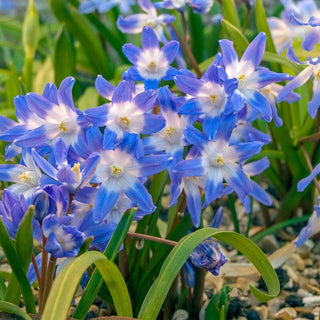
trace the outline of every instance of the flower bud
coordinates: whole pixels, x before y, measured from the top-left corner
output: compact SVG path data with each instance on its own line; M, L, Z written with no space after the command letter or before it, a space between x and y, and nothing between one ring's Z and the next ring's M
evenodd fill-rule
M218 243L211 239L207 239L199 245L196 248L189 257L189 261L194 265L198 267L207 269L209 271L214 275L219 275L220 267L224 265L227 260L221 252L219 248Z
M35 192L31 198L31 202L34 206L35 207L34 218L38 220L38 221L42 221L44 217L48 214L49 204L49 199L48 195L44 190L40 189L36 191Z

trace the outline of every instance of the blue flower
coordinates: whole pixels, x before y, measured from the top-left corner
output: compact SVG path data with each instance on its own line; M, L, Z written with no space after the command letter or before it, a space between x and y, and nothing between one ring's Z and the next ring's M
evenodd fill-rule
M71 76L63 80L58 90L56 89L55 85L51 84L47 85L42 96L34 93L28 93L25 98L30 111L22 116L27 119L36 117L36 120L41 119L41 123L33 128L32 128L15 139L15 144L21 147L33 147L51 143L55 138L60 137L68 147L76 142L81 128L88 126L88 123L83 118L81 111L75 108L74 105L72 95L72 88L75 81ZM28 112L28 109L25 108L25 112Z
M0 165L0 180L4 181L13 182L7 189L11 192L18 198L22 193L29 202L33 193L40 183L40 179L42 175L40 169L35 163L30 151L27 149L23 149L22 153L22 157L21 164L6 164Z
M179 49L179 44L177 41L173 40L167 43L160 49L159 46L159 42L157 36L151 27L144 27L142 31L142 50L132 44L125 44L123 47L123 51L128 60L135 66L127 70L134 80L141 81L143 80L146 89L156 89L162 79L167 80L172 80L174 75L178 73L176 69L170 66L177 54Z
M42 229L43 233L46 238L45 249L48 253L51 253L54 257L58 258L65 257L71 257L75 256L78 252L85 238L83 233L79 231L76 227L70 225L69 217L64 217L58 218L55 214L50 214L43 220L42 225Z
M229 119L222 121L216 135L215 140L208 140L197 130L191 127L186 130L186 135L187 141L194 145L199 151L200 155L194 159L182 161L175 166L175 171L183 176L190 177L197 177L206 176L205 195L205 201L204 206L208 206L213 201L221 196L224 180L228 183L237 194L240 199L244 199L252 189L252 185L240 165L241 163L261 150L262 143L253 141L253 142L230 144L229 139L235 123L234 119Z
M298 23L293 19L293 15L298 19L305 21L309 19L317 10L317 6L314 0L303 0L295 2L291 0L281 0L284 7L284 9L281 13L280 18L274 17L268 18L268 22L271 33L277 52L280 54L286 50L293 42L297 40L304 39L303 44L305 47L306 35L310 30L310 27L300 23Z
M119 4L120 10L123 14L126 14L130 12L130 7L136 4L134 0L89 0L87 1L81 2L79 6L79 12L83 14L87 14L92 12L96 10L100 13L104 13L110 10Z
M268 194L258 183L251 179L250 182L251 182L252 190L248 193L250 194L243 199L240 199L244 206L246 212L249 213L250 211L250 200L249 195L253 197L253 198L267 206L269 206L272 204L272 200ZM243 170L248 177L251 177L261 173L269 167L271 162L265 157L262 159L248 163L244 164L242 167ZM229 186L225 188L224 193L228 194L232 192L232 188Z
M264 54L266 42L266 35L263 33L259 33L246 49L241 57L240 61L231 41L224 39L219 41L222 53L222 57L225 70L229 78L234 78L238 79L238 87L235 92L239 93L244 98L245 102L257 111L265 121L270 122L272 118L272 109L268 101L258 90L271 83L279 81L288 80L289 78L287 74L281 74L273 72L266 68L258 68Z
M305 83L313 76L313 95L312 99L308 103L308 112L310 116L314 119L317 113L320 103L320 57L312 59L313 58L309 58L308 61L302 62L297 58L293 51L292 47L289 47L287 54L287 57L291 60L297 63L306 65L306 67L295 77L288 83L286 85L279 93L277 98L277 102L281 102L286 98L288 94L291 94L294 89L301 86Z
M295 242L298 248L299 247L304 243L314 234L319 231L320 227L320 198L318 197L317 203L318 204L314 206L314 211L308 221L307 226L304 227L300 232L298 238Z
M54 183L51 179L65 186L69 193L76 194L80 188L86 187L93 175L99 161L99 153L91 153L84 162L80 164L79 162L69 163L67 156L67 149L62 139L58 138L55 143L53 154L51 158L53 165L33 149L32 153L36 163L50 179L46 179L44 175L41 180L41 184L42 186L49 183Z
M167 155L160 155L142 156L142 150L140 150L140 138L136 135L130 134L126 134L120 144L109 150L103 149L99 151L100 155L100 161L95 172L92 182L100 184L96 198L94 209L95 221L100 221L104 219L107 214L113 207L116 203L122 190L126 194L129 199L143 211L147 213L153 212L155 208L150 195L142 182L144 178L161 171L167 167L170 160Z
M2 194L2 198L0 202L0 217L2 220L10 237L14 240L20 223L28 209L28 204L24 196L21 194L18 198L13 195L9 190L5 189ZM37 241L41 242L42 240L41 232L39 223L33 218L33 236Z
M157 95L154 90L145 91L133 97L134 93L131 82L123 80L114 90L111 104L104 104L98 107L85 110L84 114L88 121L97 126L101 127L106 126L105 133L105 142L111 131L114 141L120 141L122 138L125 132L140 134L148 134L156 132L165 126L165 119L160 115L156 115L149 112L156 104ZM105 79L103 83L107 82Z
M203 120L203 131L209 139L213 138L218 127L221 115L230 115L239 111L244 105L244 101L241 95L234 92L237 88L238 84L238 80L235 78L229 80L224 70L219 66L213 64L209 67L201 78L202 79L197 79L193 74L188 71L184 72L180 75L175 76L174 80L179 89L188 94L190 98L186 102L178 111L179 114L197 115L202 122Z
M162 115L166 121L166 126L159 131L143 139L144 149L145 147L145 154L154 153L163 151L172 156L176 162L182 160L184 148L187 144L184 138L184 131L188 125L192 125L192 121L189 116L183 115L180 117L177 112L185 100L184 97L178 97L171 93L168 87L160 87L158 94L159 107Z
M124 33L140 33L145 25L146 26L152 27L156 33L159 40L164 43L167 41L164 35L163 29L162 25L168 24L174 22L175 16L167 14L160 14L158 17L156 8L153 3L149 0L138 0L138 3L141 9L147 13L143 13L131 15L124 18L121 16L118 17L117 23L117 27Z
M213 4L213 0L178 0L180 1L174 0L166 0L159 2L155 3L155 6L160 9L162 8L169 9L175 9L182 12L185 11L185 7L187 4L193 9L194 13L203 14L208 12L211 8Z
M317 6L316 2L312 0L304 0L299 3L302 10L292 10L290 17L292 23L296 24L296 28L299 29L304 30L304 34L302 36L303 41L302 42L302 46L305 50L310 51L313 49L316 44L320 42L320 31L318 27L320 25L320 21L319 17L320 11ZM310 26L312 27L310 31Z

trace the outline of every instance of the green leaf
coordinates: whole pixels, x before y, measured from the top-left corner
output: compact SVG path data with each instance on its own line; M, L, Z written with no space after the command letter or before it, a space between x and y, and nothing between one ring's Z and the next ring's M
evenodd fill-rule
M33 293L30 285L24 270L24 267L15 249L4 225L0 217L0 246L2 247L7 259L10 266L19 283L22 293L27 312L31 313L35 313L35 307Z
M15 248L21 262L23 270L26 273L30 264L32 254L33 244L33 231L32 222L34 211L34 207L30 205L30 207L25 214L20 223L16 235ZM14 274L9 281L8 287L5 298L6 301L16 304L18 304L20 299L21 291L18 280Z
M30 206L21 221L18 228L16 235L16 250L22 264L24 271L27 272L31 260L33 245L33 225L32 225L34 210L34 206Z
M18 306L15 305L11 303L3 301L0 301L0 310L7 313L14 314L26 320L32 320L32 318Z
M82 276L85 271L90 265L94 263L99 271L109 290L113 299L117 315L122 316L132 317L132 309L129 294L124 280L116 265L105 257L102 253L95 251L89 251L71 261L64 267L55 280L50 292L42 317L42 320L47 320L66 319L72 300L77 289Z
M59 83L68 76L73 76L75 72L75 50L72 39L69 34L64 25L62 25L56 40L54 55L54 63L55 79L55 83Z
M107 247L104 253L107 258L111 261L114 261L125 238L135 214L135 210L132 209L124 214L119 223L111 238ZM78 319L84 319L97 294L103 283L101 276L97 270L95 270L90 278L83 295L75 312L74 317Z
M270 294L263 293L250 285L250 289L256 298L263 302L267 301L278 295L280 291L279 281L276 274L269 261L261 250L251 241L245 237L234 232L226 231L222 231L212 228L204 228L196 231L184 237L170 253L167 258L162 267L159 275L148 292L139 313L138 318L146 320L151 320L156 319L167 294L171 286L179 271L193 250L203 241L213 236L217 239L226 243L232 246L241 252L253 263L264 279Z
M5 296L7 288L3 279L0 276L0 300L3 300Z
M272 38L267 20L265 11L262 0L256 0L255 11L255 16L257 28L259 32L263 32L265 33L267 38L266 41L266 50L272 52L272 53L276 53L276 51Z
M237 28L240 29L241 27L240 23L240 19L238 15L238 11L235 3L234 0L222 0L221 3L222 3L222 7L223 15L224 19L228 21Z
M70 33L73 37L79 41L88 58L91 63L93 68L96 73L100 73L106 77L112 78L112 75L109 69L111 66L111 60L107 58L107 55L92 26L86 17L78 12L78 10L68 5L67 1L61 0L50 0L50 6L52 11L59 21L63 22Z
M229 40L233 41L234 49L240 57L247 47L249 43L245 36L243 34L238 28L233 25L228 21L224 19L221 20L222 31L223 37Z

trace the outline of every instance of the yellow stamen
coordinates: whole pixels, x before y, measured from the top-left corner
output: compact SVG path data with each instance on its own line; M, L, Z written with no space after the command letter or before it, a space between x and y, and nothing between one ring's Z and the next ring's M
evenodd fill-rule
M214 103L216 99L216 95L210 95L210 100L211 98L212 103Z
M76 182L79 183L81 179L80 168L80 163L75 163L71 170L74 174Z
M32 180L31 179L25 171L24 173L23 173L17 177L21 180L22 183L28 183Z
M67 129L64 122L61 122L59 125L59 130L63 132L66 132L67 130Z
M129 119L126 117L121 117L120 119L127 127L130 123L130 119Z
M171 137L171 136L176 129L173 127L167 127L165 131L168 136Z
M156 68L157 66L155 62L153 61L151 61L148 66L150 68Z
M238 78L238 79L240 82L244 82L245 80L245 74L241 74Z
M113 165L111 169L112 169L112 174L114 175L118 175L123 171L122 168L118 167L115 165Z

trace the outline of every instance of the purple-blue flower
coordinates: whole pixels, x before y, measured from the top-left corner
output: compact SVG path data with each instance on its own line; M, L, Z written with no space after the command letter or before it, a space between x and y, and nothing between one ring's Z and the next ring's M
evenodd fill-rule
M151 109L156 106L157 96L156 91L152 90L148 90L134 96L134 91L130 82L123 80L113 91L111 103L104 104L98 107L85 110L84 114L87 120L93 124L100 127L106 126L105 135L109 135L111 132L114 139L120 142L125 132L140 134L148 134L156 132L162 129L165 124L165 120L161 115L157 115L150 113ZM98 82L102 82L101 78ZM107 82L105 79L103 83Z
M186 93L190 97L182 107L178 111L179 114L195 115L203 122L203 130L209 139L213 138L219 125L221 115L230 115L239 111L244 105L244 101L241 95L234 91L238 88L238 80L235 78L229 80L224 70L219 66L212 64L206 71L200 79L195 78L193 74L189 72L182 72L182 75L175 76L174 80L179 89Z
M50 253L55 257L59 258L64 257L71 257L75 256L78 252L85 238L84 234L75 227L70 224L72 217L64 216L60 218L53 214L49 214L51 215L46 216L42 223L42 232L46 238L45 250Z
M121 16L118 17L117 23L117 27L124 33L140 33L144 26L151 27L156 33L159 40L164 43L167 42L164 34L162 25L170 24L175 21L175 16L167 14L162 14L158 15L157 10L153 3L149 0L138 0L139 7L146 13L141 13L128 16L124 18Z
M223 189L223 182L226 181L238 195L240 199L244 199L253 188L247 176L239 164L260 151L262 146L261 142L251 142L234 144L230 144L229 140L233 128L235 124L234 119L227 119L226 121L222 121L216 135L215 140L209 140L196 129L191 127L186 130L186 135L187 141L195 146L199 151L200 155L194 159L182 161L175 166L175 171L183 176L190 177L197 177L206 176L205 195L205 199L204 206L208 206L213 201L220 197Z
M320 227L320 199L318 196L317 205L314 205L314 210L311 216L308 221L307 226L304 227L300 232L298 238L295 242L298 248L299 247L305 242L314 234L319 231Z
M144 81L145 87L147 89L156 89L162 79L167 80L172 80L174 75L178 74L178 70L170 66L177 54L179 49L179 43L174 40L167 42L160 50L157 36L151 27L144 27L142 31L142 49L132 44L125 44L123 47L123 52L128 59L134 66L129 69L128 72L135 81Z
M185 8L187 4L193 9L194 13L203 14L208 12L211 8L213 4L213 0L165 0L163 1L157 2L156 1L155 6L160 9L162 8L169 9L175 9L181 12L185 11Z
M296 63L306 65L306 67L295 77L288 83L285 86L279 93L277 98L277 102L280 102L287 98L287 94L292 94L292 91L296 88L301 86L307 82L313 76L313 95L312 99L308 103L308 112L310 116L314 119L317 113L320 103L320 57L312 59L313 58L309 58L308 61L302 62L297 58L293 51L292 47L289 47L287 54L288 58Z
M245 50L240 60L240 61L231 41L224 39L219 41L221 49L223 62L227 74L230 79L235 78L238 80L238 87L235 92L241 95L247 104L258 112L264 120L270 122L272 118L272 109L268 100L258 91L262 88L274 82L286 80L289 78L287 74L280 74L263 67L258 67L264 54L266 42L266 35L261 32L254 39Z
M79 6L79 12L83 14L87 14L92 12L96 10L100 13L104 13L110 10L116 6L119 5L120 11L124 14L126 14L130 12L130 10L131 6L135 5L135 0L86 0L88 1L81 2Z
M62 81L58 91L54 84L47 85L42 96L35 93L28 93L25 97L29 110L24 107L26 113L21 117L27 119L36 117L36 126L25 132L17 138L16 136L15 145L22 147L33 147L51 143L55 139L59 137L63 140L67 147L74 144L77 141L80 130L89 125L84 119L80 110L75 108L72 96L72 88L75 81L71 76ZM39 123L38 119L42 121Z
M170 160L168 156L163 154L157 155L143 156L140 147L140 138L136 135L130 134L126 134L120 144L109 150L103 149L99 151L100 157L100 161L95 172L92 182L100 184L96 198L94 208L95 221L99 221L103 220L116 203L122 191L131 201L144 212L149 213L153 212L155 208L151 196L143 184L144 178L161 171L167 167Z

